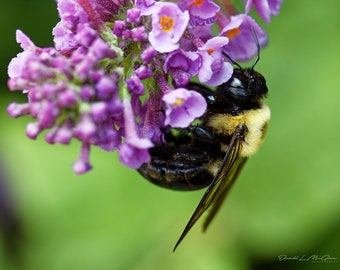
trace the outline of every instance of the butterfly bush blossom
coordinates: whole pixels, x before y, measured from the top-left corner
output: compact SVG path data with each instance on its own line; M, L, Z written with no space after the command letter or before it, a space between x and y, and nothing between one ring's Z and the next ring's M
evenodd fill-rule
M203 115L207 107L205 99L197 92L191 90L189 82L194 79L207 86L217 86L229 80L233 72L232 61L248 61L257 54L255 35L261 48L267 44L267 35L249 14L253 8L267 24L270 20L270 16L278 14L282 0L251 0L240 2L245 6L239 13L231 1L193 0L172 1L138 0L57 0L60 22L53 28L54 46L43 48L37 46L21 31L17 29L16 38L23 51L13 58L8 67L8 86L11 91L19 90L27 96L28 102L23 104L11 103L6 110L12 118L30 114L34 120L26 126L26 135L33 140L43 132L47 143L69 144L74 137L82 143L78 160L73 165L74 171L79 175L91 169L89 158L90 146L98 146L107 151L118 150L120 162L131 168L137 168L150 159L149 149L156 144L164 141L163 130L170 128L186 128L196 119Z

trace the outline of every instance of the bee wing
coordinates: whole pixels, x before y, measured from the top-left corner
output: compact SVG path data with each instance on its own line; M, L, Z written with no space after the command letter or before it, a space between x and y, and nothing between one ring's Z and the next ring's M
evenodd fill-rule
M230 189L232 185L235 181L240 171L246 160L247 159L239 156L239 152L241 151L244 128L240 126L233 134L228 148L217 173L214 178L212 182L204 194L196 209L190 219L174 248L174 251L192 227L205 211L212 205L212 209L207 218L202 229L205 230L217 212L221 205L225 197Z
M244 165L247 159L247 158L243 157L239 157L235 160L234 164L229 172L224 176L224 180L221 180L221 183L219 188L216 192L215 198L212 200L212 204L209 211L208 215L205 220L203 224L203 231L205 231L215 216L222 204L226 196L230 190L236 180Z

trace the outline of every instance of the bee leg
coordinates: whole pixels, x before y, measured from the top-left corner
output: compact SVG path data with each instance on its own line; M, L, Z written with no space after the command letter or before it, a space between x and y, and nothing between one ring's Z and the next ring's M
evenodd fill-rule
M189 131L193 134L194 137L200 140L206 141L210 142L214 140L214 138L213 133L209 130L201 126L191 126L193 127L189 127Z

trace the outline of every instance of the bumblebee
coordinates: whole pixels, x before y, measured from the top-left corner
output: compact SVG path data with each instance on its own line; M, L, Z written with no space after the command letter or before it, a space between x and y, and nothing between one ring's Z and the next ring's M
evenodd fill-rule
M176 134L170 131L165 134L166 142L155 146L150 150L151 158L150 162L142 165L138 170L144 177L156 185L175 190L195 190L208 187L175 246L174 251L192 227L205 211L209 211L203 225L204 232L216 214L230 189L237 178L247 159L257 151L264 139L270 117L270 111L268 106L262 103L268 92L265 79L261 74L253 69L258 60L258 58L251 68L243 69L239 66L235 68L232 77L225 83L219 86L213 91L201 85L192 83L185 88L201 93L206 99L208 106L200 124L191 126L183 130L178 130Z

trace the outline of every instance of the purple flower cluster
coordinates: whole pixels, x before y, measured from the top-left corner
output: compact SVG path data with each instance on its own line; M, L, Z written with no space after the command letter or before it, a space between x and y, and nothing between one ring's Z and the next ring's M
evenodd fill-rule
M222 53L237 61L248 61L257 54L257 50L252 31L256 34L261 48L267 44L267 36L263 29L248 15L253 6L266 23L270 22L270 16L278 14L282 0L246 0L244 13L238 13L230 1L194 0L184 0L171 2L150 0L57 0L61 21L53 28L54 48L38 48L21 30L17 30L17 42L21 44L23 51L13 58L8 68L10 90L20 90L29 97L26 104L11 103L6 110L10 116L15 117L29 114L37 121L27 124L26 133L29 138L34 139L46 129L45 138L48 143L69 144L72 138L78 139L82 144L79 158L73 165L74 172L80 174L92 169L89 160L90 146L94 145L108 151L118 150L120 162L132 168L137 168L150 159L149 150L155 143L165 140L161 130L166 127L186 128L197 118L203 115L207 105L205 99L198 93L186 87L193 78L208 86L217 86L229 80L233 72L233 66Z

